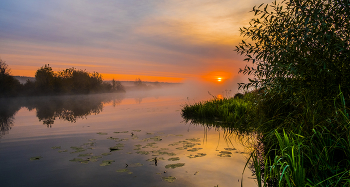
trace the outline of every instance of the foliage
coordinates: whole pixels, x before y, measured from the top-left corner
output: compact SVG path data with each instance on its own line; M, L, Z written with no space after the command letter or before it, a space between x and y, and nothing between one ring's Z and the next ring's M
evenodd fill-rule
M16 95L19 90L21 89L21 85L17 79L13 78L10 74L10 69L9 69L7 64L1 58L0 61L0 97L3 96L12 96Z
M50 95L73 94L86 94L93 93L116 92L125 92L124 86L118 81L112 81L112 84L103 81L101 74L95 72L91 73L84 70L78 70L74 68L69 68L61 71L55 72L52 69L48 64L46 64L37 70L35 76L35 82L28 80L24 85L20 84L18 80L13 77L9 74L10 70L7 65L0 58L0 96L6 96L4 97L22 95L20 96L43 95Z
M35 84L38 92L40 93L47 94L59 93L60 94L86 94L90 93L113 92L125 92L124 88L120 82L113 82L113 85L103 82L102 75L96 72L90 73L83 70L78 70L74 68L70 68L57 72L52 71L52 69L49 65L45 65L39 69L36 73L36 80Z
M148 86L139 78L137 78L134 82L135 87L140 88L144 88Z
M350 93L350 85L347 80L350 78L350 68L348 64L350 60L350 15L349 0L283 0L279 3L275 2L269 5L262 5L252 8L256 18L252 19L249 27L242 27L240 32L254 43L250 43L244 40L236 47L236 51L246 56L245 61L252 62L254 66L247 66L241 71L245 74L254 75L255 79L250 79L250 83L239 85L245 88L252 86L263 88L271 88L279 93L284 92L296 93L301 92L306 92L311 98L315 98L315 100L329 96L336 96L339 84L344 93Z

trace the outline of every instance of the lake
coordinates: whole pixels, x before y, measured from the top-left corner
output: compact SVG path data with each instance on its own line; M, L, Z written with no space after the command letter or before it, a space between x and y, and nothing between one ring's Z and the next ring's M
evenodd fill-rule
M209 94L205 93L201 95L183 93L176 88L172 88L167 91L157 90L138 92L130 92L123 94L104 94L84 96L65 96L26 98L11 99L1 100L0 111L1 136L0 141L0 172L1 186L124 186L140 186L159 187L163 186L200 187L207 186L212 187L241 186L242 173L250 150L241 143L250 137L244 137L220 128L211 128L204 125L187 123L181 118L181 109L184 104L211 98ZM244 176L244 186L250 187L256 185L250 170L246 169Z

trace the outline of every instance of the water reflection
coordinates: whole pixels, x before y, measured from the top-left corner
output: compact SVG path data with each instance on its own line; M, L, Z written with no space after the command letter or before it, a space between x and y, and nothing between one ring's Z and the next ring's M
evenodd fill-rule
M13 125L14 115L23 107L27 108L30 111L35 109L37 118L45 125L51 128L55 121L55 120L59 119L70 122L75 123L79 119L83 119L92 114L99 114L103 109L104 104L112 102L114 107L120 104L125 97L125 94L101 94L97 95L87 95L65 96L39 97L26 98L6 99L0 99L0 130L2 135L6 134L10 130Z

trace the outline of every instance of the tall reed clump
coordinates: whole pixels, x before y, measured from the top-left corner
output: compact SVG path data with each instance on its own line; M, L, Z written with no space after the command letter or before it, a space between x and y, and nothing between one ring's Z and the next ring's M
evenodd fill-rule
M239 123L244 123L246 120L247 113L251 105L250 102L242 99L227 98L219 99L215 98L212 100L192 104L187 104L183 106L182 113L182 117L186 119L188 118L193 119L205 119L208 121L214 121L212 122L218 121L226 123L234 122Z
M259 186L350 186L350 120L345 101L344 95L340 92L339 96L334 99L334 110L329 109L329 115L325 116L316 125L314 122L314 117L308 113L308 107L304 108L304 115L299 113L294 120L285 119L292 124L288 126L278 125L274 131L263 131L267 128L260 128L261 132L265 137L261 140L265 146L263 154L259 154L258 150L252 152L250 157L247 162L253 165Z

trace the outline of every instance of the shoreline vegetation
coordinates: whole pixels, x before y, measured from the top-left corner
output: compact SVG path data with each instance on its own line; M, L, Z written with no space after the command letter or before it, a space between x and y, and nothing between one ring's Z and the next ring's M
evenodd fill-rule
M348 113L350 104L350 13L349 1L324 0L283 0L269 4L262 4L252 10L255 16L251 21L249 27L241 28L241 34L248 39L237 46L235 51L245 56L245 60L251 64L240 70L241 73L254 76L248 83L241 83L240 87L245 93L236 95L236 97L210 100L183 106L182 115L186 120L195 123L201 123L217 127L228 127L232 133L257 134L258 140L245 166L253 169L259 187L264 186L350 186L350 118Z
M121 81L105 81L102 79L102 75L96 72L91 73L84 70L80 70L75 68L70 68L56 72L47 64L43 66L36 71L35 78L31 77L11 76L9 66L0 58L0 97L11 97L46 96L72 95L85 94L112 93L124 93L128 90L148 90L154 88L158 88L171 83L149 82L144 82L139 78L134 81L124 81L124 86Z

